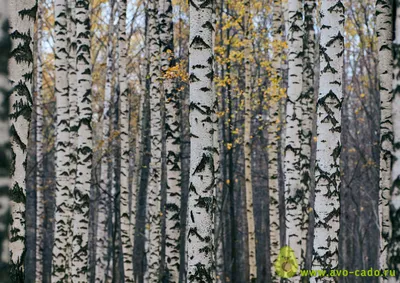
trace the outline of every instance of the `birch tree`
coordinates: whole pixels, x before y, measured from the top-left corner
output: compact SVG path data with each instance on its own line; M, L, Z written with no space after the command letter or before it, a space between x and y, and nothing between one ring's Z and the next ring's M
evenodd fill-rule
M337 268L338 262L339 208L340 170L340 158L341 142L340 138L341 128L341 108L343 92L342 87L344 36L344 6L341 0L335 1L323 1L321 6L320 73L320 88L317 105L317 138L316 169L315 176L316 180L315 195L315 228L313 269L331 270ZM326 278L315 278L315 282L326 282ZM328 282L334 282L332 277Z
M129 127L129 104L127 82L127 73L126 69L127 65L126 30L126 0L119 0L119 29L118 33L119 63L118 69L120 92L120 123L121 145L121 171L120 202L121 224L121 240L123 252L124 276L125 282L134 282L132 261L133 257L133 246L131 240L131 235L132 231L129 202L129 188L128 184L129 170L129 155L130 151L129 146L129 135L128 131Z
M179 282L180 251L180 217L181 195L180 140L180 121L178 120L180 116L179 110L180 106L178 94L172 77L169 70L170 67L174 67L174 50L173 33L172 10L172 4L171 0L160 0L160 10L159 14L161 63L162 81L162 90L164 94L166 111L165 115L166 147L166 167L167 183L166 218L166 241L165 245L166 267L167 268L170 282Z
M9 54L11 47L11 43L8 32L8 1L4 0L0 0L0 5L1 9L0 14L0 69L0 130L1 133L0 138L0 220L0 281L6 283L11 282L9 276L9 260L8 237L9 233L8 229L9 223L9 213L10 209L9 204L9 197L8 195L11 182L9 172L10 172L11 158L10 132L9 111L9 101L8 62Z
M77 84L78 86L76 67L76 56L77 52L76 45L76 0L68 0L68 16L69 18L67 22L68 26L68 49L69 53L68 62L68 73L69 97L70 129L70 143L69 160L70 164L69 169L70 184L72 193L75 187L76 181L77 157L77 145L78 135L77 131L78 127L78 120L77 103L78 99L77 92ZM72 239L73 235L72 226L72 218L70 218L68 225L69 241L67 247L67 256L69 260L69 265L71 268L72 254ZM71 214L73 208L74 198L72 194L70 196L69 202L71 209ZM70 268L69 272L71 272Z
M108 199L109 201L108 193L110 193L111 181L109 177L109 173L110 143L110 136L111 108L110 108L112 96L113 58L114 58L113 45L114 23L115 5L116 1L112 0L110 3L110 16L108 28L107 55L106 78L102 128L103 140L101 166L101 186L98 197L99 201L98 208L97 233L96 258L96 268L95 272L96 276L96 282L105 282L107 266L108 246L108 233L107 229L109 206Z
M67 245L70 238L68 225L70 224L71 211L70 201L71 189L69 174L69 105L68 80L66 79L68 75L68 48L67 35L68 31L67 26L67 4L65 0L55 0L55 89L57 118L56 155L56 193L55 234L55 240L53 248L53 263L52 282L60 282L68 280L69 261L68 256Z
M158 2L151 0L148 4L148 25L149 41L150 63L150 129L151 155L149 173L149 180L147 198L147 219L148 223L146 228L147 238L147 249L146 253L147 259L147 267L145 277L146 282L154 282L158 280L160 268L161 234L161 160L162 136L160 82L160 69L159 58L160 54L159 37L159 28L157 19L158 15Z
M249 267L249 282L255 282L257 275L256 252L256 241L254 216L253 201L252 166L252 155L251 126L252 114L251 101L252 97L251 74L251 35L250 37L251 29L250 0L245 0L244 5L245 13L243 26L244 24L245 47L244 51L245 73L245 89L244 98L245 102L244 125L244 143L245 175L246 201L246 211L248 231Z
M121 177L120 170L121 166L120 152L119 125L119 106L120 94L118 80L118 73L114 71L113 81L116 83L113 87L112 103L111 130L114 136L111 140L112 157L111 161L112 167L110 174L112 179L110 203L112 204L109 214L111 231L109 233L112 243L112 249L113 249L109 255L108 265L106 279L116 276L117 269L119 273L122 271L116 267L122 265L121 249L120 232L120 223L118 220L120 216L119 210L120 196L119 198L120 188L120 181ZM118 69L119 48L115 47L115 55L113 71ZM120 278L122 274L117 274Z
M43 22L40 16L42 12L42 1L38 1L37 18L37 35L36 52L37 52L36 73L36 149L37 166L36 173L36 249L36 279L38 282L42 282L43 270L43 247L44 217L44 201L43 192L44 188L43 171L43 130L43 99L42 94L43 84L43 80L42 54L41 56L42 48L42 32Z
M303 210L302 216L301 231L302 234L301 239L302 243L301 258L304 264L306 256L306 245L308 233L308 229L309 213L313 211L310 208L309 200L311 185L311 146L313 119L315 111L314 102L314 51L316 46L315 39L314 24L316 1L314 0L306 0L304 3L304 17L303 64L302 91L299 102L302 110L300 137L301 145L300 165L301 173L301 185L302 197L303 197L301 205Z
M187 274L188 282L215 282L214 270L215 265L214 234L214 223L215 195L216 185L215 166L218 150L215 146L214 139L217 123L214 113L216 109L216 97L213 86L214 72L214 54L213 50L214 36L213 15L214 1L207 1L196 0L190 2L190 25L189 50L190 110L189 118L190 124L190 142L191 146L190 153L190 178L188 202L187 240Z
M395 271L396 276L390 277L389 278L388 282L393 283L398 282L399 279L400 263L399 257L400 253L400 175L400 78L400 5L399 1L395 1L394 12L394 39L392 47L393 49L393 90L392 111L393 131L394 137L393 144L391 177L392 181L390 207L391 233L392 231L388 253L388 268Z
M135 250L134 242L136 227L136 220L138 199L137 199L140 186L140 179L141 173L143 145L142 140L142 122L144 105L145 87L142 86L140 93L139 104L137 112L138 113L137 120L137 131L135 139L134 155L132 175L131 190L132 197L131 206L131 220L132 234L131 232L132 240L133 250ZM145 83L140 84L144 85Z
M271 270L272 280L275 280L276 275L274 266L273 264L277 259L280 247L279 202L278 166L278 142L279 134L278 130L279 118L280 88L282 73L281 63L282 49L282 35L283 31L282 18L282 0L274 0L273 3L272 27L273 45L272 71L271 80L271 89L272 89L268 107L268 117L269 121L268 130L268 167L269 209L269 226L270 246Z
M392 81L393 70L392 66L393 62L392 49L392 8L391 1L376 1L376 13L378 48L378 67L380 96L381 104L380 137L380 193L379 212L381 236L380 241L380 248L381 252L380 259L380 268L385 269L387 266L387 247L390 230L389 207L391 180L391 172L393 131L391 107L393 80Z
M301 225L302 215L301 198L302 194L300 184L300 129L302 113L299 101L302 89L302 62L303 40L302 5L302 1L296 0L288 0L289 25L288 36L288 79L286 121L286 141L284 165L285 179L286 220L286 227L287 243L294 251L296 258L300 260L302 252L301 235ZM290 280L297 280L297 278L293 278Z
M24 279L23 268L25 249L25 220L24 216L25 212L26 188L26 166L28 135L32 109L32 92L33 58L33 24L36 13L36 0L9 1L10 23L10 36L12 40L12 46L9 63L9 79L13 89L10 97L11 111L10 109L11 127L11 144L13 160L11 171L11 178L12 180L10 192L11 219L10 230L10 248L11 280L16 283Z
M90 41L90 29L89 6L90 1L86 0L76 0L76 35L77 53L76 57L78 112L79 116L77 154L78 158L77 165L76 183L74 188L73 223L73 240L71 277L73 282L87 282L88 278L87 268L88 264L88 229L90 189L92 158L92 133L91 122L92 118L91 97L91 76Z

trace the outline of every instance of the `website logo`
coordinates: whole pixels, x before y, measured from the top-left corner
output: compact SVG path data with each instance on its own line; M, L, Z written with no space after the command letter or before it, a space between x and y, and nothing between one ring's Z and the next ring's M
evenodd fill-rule
M295 255L293 249L288 246L283 246L280 250L278 257L274 264L277 275L281 277L282 278L289 278L293 277L297 273L299 266Z

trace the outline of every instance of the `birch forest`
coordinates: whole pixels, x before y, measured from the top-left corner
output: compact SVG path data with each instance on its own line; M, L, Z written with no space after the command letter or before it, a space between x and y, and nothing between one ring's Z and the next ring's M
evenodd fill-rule
M400 0L0 0L0 283L385 283L400 282Z

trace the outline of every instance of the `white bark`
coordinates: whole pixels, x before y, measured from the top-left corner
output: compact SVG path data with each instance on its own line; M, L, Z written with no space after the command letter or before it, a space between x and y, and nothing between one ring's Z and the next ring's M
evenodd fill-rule
M300 126L302 113L299 101L302 89L302 64L303 38L302 7L302 1L298 0L289 0L288 5L289 26L288 43L288 92L286 119L286 140L284 164L285 180L286 221L287 231L286 229L287 243L294 251L296 258L300 261L302 252L301 233L302 209L301 205L302 195L300 184ZM298 277L294 277L290 280L297 281Z
M147 232L148 236L146 239L148 248L146 253L147 259L147 267L145 277L145 282L156 282L159 275L160 266L161 236L161 167L161 148L162 132L161 113L160 76L160 65L159 58L160 54L159 45L159 35L157 22L158 10L158 2L151 0L148 4L148 25L149 41L150 63L150 125L151 155L147 201L147 214L148 228Z
M282 35L283 31L282 18L283 17L281 0L273 0L273 20L272 24L273 42L273 59L272 64L273 70L271 82L272 86L272 91L269 99L268 112L269 117L268 134L268 172L269 176L268 180L269 198L269 223L270 247L271 269L271 276L273 281L275 282L276 278L274 263L277 259L280 247L280 226L279 203L278 165L278 152L279 148L278 144L279 134L279 114L280 92L282 71L281 67L282 45Z
M70 133L70 159L69 157L70 165L69 173L70 181L71 191L74 189L76 180L77 158L77 131L78 125L77 102L77 90L76 55L76 17L75 10L76 0L68 0L69 10L68 30L69 46L69 56L68 60L69 62L68 75L69 91ZM72 239L73 235L72 228L72 218L70 218L68 226L69 230L69 241L67 249L67 254L69 261L68 266L71 266L72 254ZM74 202L72 193L69 200L71 208L72 208ZM68 270L71 277L71 269Z
M161 62L161 68L163 79L162 84L162 88L165 98L165 103L166 111L165 115L166 145L166 171L167 179L166 222L166 241L165 245L166 266L169 275L168 282L179 282L180 250L180 216L181 194L180 141L180 129L179 112L180 106L179 99L179 95L174 85L173 79L168 72L168 68L173 66L174 62L172 8L172 4L171 0L160 0L160 12L159 16L160 32Z
M381 237L380 240L380 269L387 269L387 248L390 231L389 206L391 182L391 172L393 132L391 106L393 81L392 77L393 73L392 38L392 8L391 1L384 0L376 1L376 20L377 24L378 52L378 69L380 84L381 115L380 126L380 191L379 212Z
M55 231L55 240L53 248L53 257L52 282L60 282L68 280L69 261L68 256L69 226L71 214L71 204L70 206L71 188L69 174L69 103L68 82L67 78L68 74L68 52L67 35L68 31L67 26L67 4L65 0L55 0L55 90L57 114L56 159L56 196Z
M11 57L9 61L9 79L13 88L10 98L11 136L11 144L15 162L13 168L11 168L11 177L12 181L10 193L11 201L11 213L12 221L10 227L10 248L11 281L17 281L22 280L23 276L23 269L25 245L25 210L26 188L25 180L26 176L26 165L28 137L30 120L32 109L32 93L33 57L33 42L32 38L33 34L33 23L35 15L34 7L37 2L34 0L9 1L10 23L10 34L12 41Z
M217 123L214 112L216 111L216 98L213 86L214 68L213 45L215 36L214 31L212 11L214 8L213 3L195 0L190 2L189 74L190 88L190 137L191 143L190 178L188 204L187 237L187 274L188 282L215 282L215 276L214 272L215 260L214 237L214 217L216 184L215 167L218 150L215 146L214 139Z
M317 141L316 164L315 213L315 228L313 269L327 270L336 269L338 265L339 210L340 166L340 155L341 143L340 139L341 125L341 106L343 93L342 88L344 37L344 7L341 1L323 1L321 9L321 27L320 52L321 56L320 71L320 90L317 105ZM314 282L334 282L334 278L316 278Z
M308 238L308 229L309 213L312 213L309 202L311 185L311 153L312 131L313 119L315 111L314 100L314 60L315 41L314 24L316 1L314 0L306 0L304 3L304 32L303 61L302 92L300 100L300 107L302 108L301 127L301 133L300 137L301 141L301 154L300 158L301 180L301 189L303 197L301 204L302 211L301 236L301 244L302 248L301 253L301 268L303 268L306 256L306 245Z
M131 234L133 230L131 226L131 220L129 202L129 188L128 184L129 170L129 135L128 131L129 127L129 104L127 82L127 74L126 69L127 65L126 28L126 0L119 0L119 22L118 43L119 53L118 68L120 92L120 120L121 156L120 198L121 228L121 241L123 253L124 277L124 282L134 282L133 271L133 246L131 240L132 239Z
M91 91L90 31L89 0L76 0L76 25L77 53L76 57L77 71L77 77L78 111L79 115L78 138L77 152L78 156L76 182L74 190L74 202L73 231L72 268L71 270L72 282L88 282L88 233L89 205L91 176L92 156L92 131L91 124L92 116Z
M254 218L253 199L252 172L252 143L251 130L252 110L251 103L252 97L251 74L251 30L250 0L246 0L244 3L245 14L244 18L245 40L244 60L245 62L245 85L244 102L245 106L244 113L244 144L245 186L246 192L245 196L246 200L246 210L248 233L249 270L249 282L255 282L257 275L256 250L255 222Z
M76 12L75 10L76 0L69 0L69 13L70 18L68 22L69 44L69 67L68 71L69 93L70 117L70 172L69 174L72 186L74 186L76 177L77 157L76 151L77 149L77 136L78 138L77 130L79 121L77 113L77 89L78 85L77 81L76 62L76 56L77 52L76 47Z

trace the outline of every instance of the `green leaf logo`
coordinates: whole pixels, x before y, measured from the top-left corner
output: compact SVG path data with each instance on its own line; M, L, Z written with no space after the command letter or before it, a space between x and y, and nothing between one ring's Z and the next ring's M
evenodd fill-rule
M280 250L278 257L274 264L276 271L277 275L281 277L282 278L290 278L294 276L297 272L298 270L298 263L294 253L293 249L288 246L283 246Z

